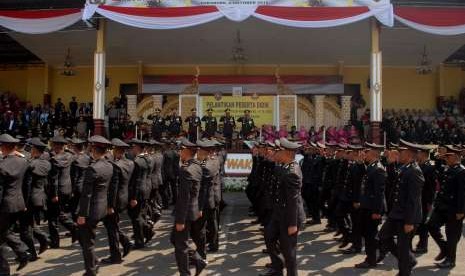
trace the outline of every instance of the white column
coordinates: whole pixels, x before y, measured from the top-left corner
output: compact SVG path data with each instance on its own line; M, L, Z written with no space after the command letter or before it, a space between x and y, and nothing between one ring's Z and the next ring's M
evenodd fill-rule
M105 46L106 26L106 22L104 18L101 18L98 25L97 36L96 50L94 56L94 76L93 99L93 108L94 130L94 134L105 136L104 126L105 112L105 72L106 68L105 59Z
M342 96L340 97L341 103L341 119L343 124L346 125L348 124L351 118L351 96Z
M317 96L313 96L313 100L315 111L315 129L319 129L320 127L324 125L324 102L325 96L323 95L315 95Z
M380 33L381 29L380 25L376 19L371 19L371 47L370 80L370 111L371 133L371 141L378 144L381 142L380 131L380 126L382 119L382 53L380 50Z

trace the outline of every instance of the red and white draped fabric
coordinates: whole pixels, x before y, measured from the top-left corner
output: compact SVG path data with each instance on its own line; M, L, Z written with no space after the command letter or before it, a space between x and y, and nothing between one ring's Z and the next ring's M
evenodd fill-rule
M396 20L410 27L423 32L440 35L454 35L465 34L465 8L444 8L436 7L432 8L408 7L396 7L394 12Z
M142 7L87 4L82 18L86 20L90 18L96 13L119 23L135 27L153 29L171 29L188 27L202 24L225 17L234 21L242 21L252 16L273 23L292 27L309 28L315 28L334 27L352 23L363 20L370 17L375 17L383 24L387 26L393 26L393 9L389 1L384 1L368 6L357 6L335 7L330 6L320 7L305 7L283 6L272 5L266 6L251 5L237 6L231 5L209 6L161 7Z
M58 31L70 26L81 20L83 13L82 9L61 9L59 10L0 10L0 25L8 29L18 32L32 34L37 34L48 33Z

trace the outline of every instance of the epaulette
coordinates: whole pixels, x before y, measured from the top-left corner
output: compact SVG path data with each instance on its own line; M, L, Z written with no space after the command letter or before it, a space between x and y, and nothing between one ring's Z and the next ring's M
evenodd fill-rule
M425 163L431 166L435 166L435 161L431 160L429 160Z

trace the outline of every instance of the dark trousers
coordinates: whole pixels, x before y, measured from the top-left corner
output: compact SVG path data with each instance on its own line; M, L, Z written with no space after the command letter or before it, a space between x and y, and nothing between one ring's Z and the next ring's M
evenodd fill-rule
M457 245L461 237L463 223L463 219L457 220L455 214L450 214L446 211L434 210L430 218L428 225L429 232L431 236L437 244L442 252L446 253L447 259L455 264L456 258ZM440 228L445 225L445 229L447 241L446 241L441 233Z
M405 233L404 228L405 222L402 220L396 220L388 218L382 226L379 233L380 245L384 252L392 252L390 253L398 259L399 276L407 276L411 275L412 264L416 261L414 256L411 251L411 245L413 237L415 232ZM394 237L397 237L397 244L394 240Z
M166 184L169 188L171 193L171 200L172 204L176 204L177 194L178 187L177 178L170 178L172 179L167 179Z
M320 200L320 192L318 184L313 183L308 185L310 185L309 194L305 196L307 197L306 203L309 210L309 213L314 221L320 221L321 213L320 215L321 210L320 205L321 207Z
M417 233L419 237L419 241L417 247L419 248L423 248L428 249L428 240L429 236L428 229L428 225L426 224L429 212L427 206L423 206L422 208L422 212L423 216L422 222L418 227L417 231L415 232Z
M380 224L380 220L375 220L371 217L373 213L371 210L365 209L360 209L360 219L361 223L360 224L361 228L360 230L361 234L365 241L366 262L367 262L375 266L377 257L376 250L377 252L378 243L376 238L378 233L378 225Z
M206 260L206 243L207 245L206 238L206 217L204 212L203 216L195 221L191 222L190 233L190 235L193 241L196 246L196 251L199 255L199 256L205 260Z
M128 246L130 242L129 238L122 232L119 226L120 218L120 214L117 212L106 216L103 221L107 232L109 244L110 256L111 260L115 261L119 261L123 258L119 247L120 242L122 246Z
M342 234L344 240L348 240L350 237L350 225L348 222L349 215L351 210L352 210L352 202L339 200L336 207L335 214L337 225L339 230Z
M361 222L360 209L358 209L352 208L350 215L352 223L352 231L351 235L352 247L356 248L357 249L361 249L362 247Z
M189 236L192 231L192 221L185 221L185 227L183 231L176 231L174 226L171 236L171 242L175 248L175 256L178 269L180 276L187 276L191 275L189 268L189 258L191 258L192 262L199 263L202 258L198 252L190 250L190 248L188 244ZM189 254L190 251L194 253L190 257Z
M96 230L98 221L93 221L91 220L86 222L84 225L80 225L78 229L79 229L79 241L82 248L82 252L84 260L85 272L85 276L97 275L97 269L96 267L97 259L95 255L95 250Z
M6 255L7 253L6 246L12 247L11 248L20 259L28 258L27 251L27 246L15 235L11 232L11 228L16 222L19 216L18 214L13 214L0 212L0 273L9 275L10 271L10 267Z
M297 272L296 251L297 243L297 233L289 237L288 232L287 225L275 219L272 219L269 223L265 228L265 241L267 249L268 249L272 264L272 269L277 272L282 272L285 264L286 268L287 274L289 276L294 276L298 275ZM279 251L282 253L283 258L280 256ZM279 243L279 250L278 249L278 245Z
M206 222L206 241L209 246L209 248L214 250L218 250L219 244L219 224L218 217L219 209L218 207L216 208L208 208L205 210Z
M170 184L169 186L168 182L160 186L160 194L162 203L162 207L167 208L168 208L171 199L172 197Z
M135 244L137 247L141 246L141 247L145 245L145 233L147 233L149 228L151 228L152 227L147 224L147 222L145 218L145 212L146 202L144 201L138 201L138 204L133 208L129 208L128 210L128 214L131 220L133 226L133 230L134 234Z
M76 232L75 231L75 225L73 221L67 213L66 206L66 202L69 198L65 196L59 197L59 202L53 202L49 201L47 204L47 215L48 225L51 243L52 246L59 246L60 242L59 233L59 228L58 223L62 224L66 229L72 233Z
M33 238L37 239L41 245L47 244L47 235L43 232L37 227L35 225L35 218L40 218L40 213L43 209L40 207L29 207L31 208L24 212L19 216L19 231L21 240L26 244L28 248L28 252L33 256L37 256L37 251L36 251Z

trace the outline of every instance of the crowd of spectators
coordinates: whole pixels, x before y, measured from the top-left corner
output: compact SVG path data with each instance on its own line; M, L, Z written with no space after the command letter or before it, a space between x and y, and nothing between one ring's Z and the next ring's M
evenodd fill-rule
M63 103L59 97L53 105L33 105L18 98L13 92L0 93L0 133L8 133L15 136L31 137L36 136L51 137L58 134L63 136L84 138L93 132L92 103L79 103L75 96L68 104ZM411 109L393 110L384 110L381 127L387 143L391 142L396 143L402 138L411 141L421 143L452 144L465 144L465 118L462 114L460 104L452 98L438 102L437 110L433 111ZM370 134L370 109L358 109L358 112L353 112L351 124L340 127L322 127L318 129L312 126L308 128L302 126L298 129L293 125L288 131L286 126L281 126L280 130L271 125L263 126L260 134L266 140L272 140L277 137L287 137L296 140L317 142L324 140L331 143L356 143L369 140ZM135 137L136 124L147 136L149 127L141 120L133 123L127 114L123 98L114 98L106 107L106 126L110 137L119 137L125 139L131 139Z

